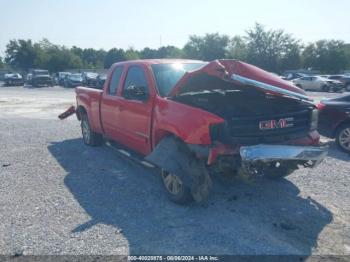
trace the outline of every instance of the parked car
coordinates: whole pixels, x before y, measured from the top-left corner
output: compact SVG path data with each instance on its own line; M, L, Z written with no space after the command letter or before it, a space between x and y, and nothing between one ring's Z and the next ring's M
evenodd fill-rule
M82 74L78 73L73 73L75 74L67 74L65 77L64 82L64 86L67 87L74 87L83 85L83 79Z
M213 172L222 177L249 176L262 175L271 178L280 178L288 175L301 166L310 168L320 163L327 152L319 146L319 135L317 131L317 109L303 90L254 66L235 60L217 60L209 63L200 61L166 59L162 60L143 60L122 62L112 65L104 90L81 87L76 88L77 108L71 107L58 117L62 119L76 112L78 118L81 122L82 134L84 143L91 146L101 145L104 137L122 154L135 159L139 159L140 163L159 168L168 197L176 203L185 203L193 199L199 202L203 201L208 197L212 183L209 173Z
M27 84L31 85L35 87L44 86L53 86L54 84L53 78L50 75L48 71L49 70L36 69L31 71L31 74L28 74L30 77L27 76Z
M336 80L337 80L343 83L345 87L346 90L349 91L350 91L350 76L342 75L332 75L327 77L329 78L327 79Z
M23 77L18 73L12 73L8 74L5 74L4 79L4 85L7 86L17 86L22 85L24 84Z
M295 84L295 85L305 90L318 91L328 92L331 91L337 92L342 90L344 88L344 84L341 82L336 80L332 80L318 76L306 76L304 77L298 78L291 81Z
M292 81L291 80L303 77L308 76L307 74L299 73L288 73L284 75L285 79L286 80Z
M57 75L57 84L61 86L64 86L65 82L65 78L66 76L72 74L69 72L58 72Z
M107 78L107 75L105 74L100 74L99 76L98 74L97 81L97 88L102 89Z
M96 87L97 85L97 80L98 74L93 72L84 72L82 73L83 79L83 85L85 86L92 87Z
M326 100L322 100L318 107L320 113L319 116L319 130L322 135L331 138L335 138L337 144L340 149L350 154L350 95L346 95L341 97L333 99Z

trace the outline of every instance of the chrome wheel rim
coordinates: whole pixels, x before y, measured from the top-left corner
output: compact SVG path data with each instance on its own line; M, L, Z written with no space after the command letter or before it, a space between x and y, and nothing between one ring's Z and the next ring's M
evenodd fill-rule
M339 144L345 149L349 151L350 151L350 127L348 128L346 128L341 131L339 135Z
M88 122L85 120L83 120L82 123L82 131L84 140L87 142L90 140L90 130Z
M163 182L168 192L175 195L179 193L181 190L183 185L182 184L181 179L177 176L169 173L165 171L162 171L161 175L162 175Z

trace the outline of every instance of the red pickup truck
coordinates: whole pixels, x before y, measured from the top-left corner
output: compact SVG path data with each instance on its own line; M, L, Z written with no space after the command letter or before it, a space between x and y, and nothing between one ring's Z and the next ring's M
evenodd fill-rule
M141 60L116 63L110 69L103 90L81 87L76 88L77 107L73 110L81 122L84 143L93 146L100 145L106 138L119 148L121 153L140 157L144 163L149 163L159 168L168 195L175 203L185 203L193 199L199 202L204 201L209 194L212 184L211 173L227 178L243 174L251 176L262 175L273 178L284 177L300 167L313 167L322 161L326 154L325 150L319 146L319 135L317 131L317 109L305 92L292 84L254 66L235 60L217 60L210 62L187 60L161 59L159 60Z

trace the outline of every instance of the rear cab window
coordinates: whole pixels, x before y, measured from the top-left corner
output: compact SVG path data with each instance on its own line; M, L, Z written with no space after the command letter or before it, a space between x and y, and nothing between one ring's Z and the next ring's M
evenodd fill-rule
M117 91L120 81L123 71L124 67L122 66L117 66L114 70L112 74L112 76L109 85L108 90L108 94L114 96L116 95Z

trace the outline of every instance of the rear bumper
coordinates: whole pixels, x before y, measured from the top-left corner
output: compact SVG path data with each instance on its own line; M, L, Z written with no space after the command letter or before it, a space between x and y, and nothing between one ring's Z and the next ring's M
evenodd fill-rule
M262 162L264 163L280 161L307 162L312 162L312 167L317 165L326 157L327 153L326 148L317 147L311 146L300 146L278 145L265 145L261 145L249 146L244 146L240 148L240 154L242 161L246 163L253 164L257 162Z

